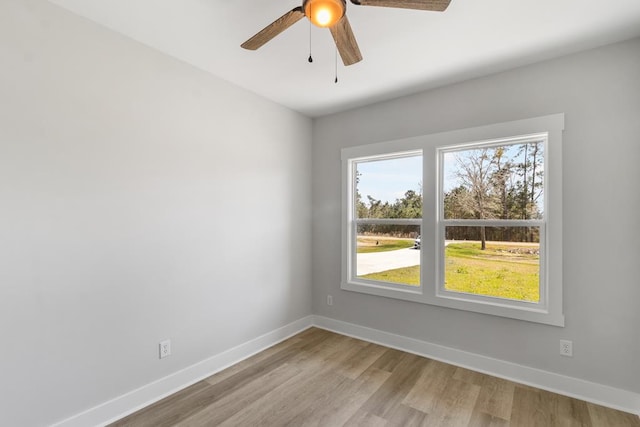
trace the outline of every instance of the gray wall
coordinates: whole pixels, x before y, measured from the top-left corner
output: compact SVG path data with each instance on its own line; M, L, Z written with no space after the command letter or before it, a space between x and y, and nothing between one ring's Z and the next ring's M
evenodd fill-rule
M68 13L42 0L5 0L0 3L0 337L0 423L4 425L45 425L72 415L310 314L313 291L313 313L639 392L638 359L639 290L636 270L640 257L637 221L640 144L640 39L316 120L312 135L312 121ZM565 329L340 291L340 147L349 146L548 114L566 112L564 187ZM558 338L574 339L574 359L558 357ZM157 342L171 337L174 355L159 362ZM334 294L334 307L325 306L327 293Z
M319 119L314 122L313 161L313 258L312 266L314 313L340 320L628 390L640 393L640 333L639 285L640 239L639 214L640 198L640 38L630 41L425 92ZM551 114L566 113L563 156L564 262L564 307L567 327L561 328L367 295L340 290L340 193L340 148ZM559 354L559 338L574 340L574 358L562 358ZM326 294L333 294L334 306L326 306Z
M81 19L42 0L3 0L0 4L0 338L0 424L8 426L45 425L67 417L129 391L303 317L311 313L310 257L311 120ZM174 355L158 361L158 341L170 337Z

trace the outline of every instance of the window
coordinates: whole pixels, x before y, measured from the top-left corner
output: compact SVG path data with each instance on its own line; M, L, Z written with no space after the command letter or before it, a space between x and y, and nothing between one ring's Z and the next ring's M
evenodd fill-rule
M556 115L363 146L343 149L343 258L342 289L560 326L564 324L562 312L562 216L561 137L564 126L564 115Z
M442 176L439 189L440 205L440 267L439 290L441 294L456 297L461 295L490 297L537 304L545 297L541 295L540 254L541 240L544 236L544 147L546 143L546 133L522 138L513 138L505 141L475 144L460 148L447 148L439 150L439 163Z
M371 285L383 284L390 287L403 288L408 291L420 286L420 255L415 242L419 238L422 219L422 196L420 187L422 179L422 152L410 152L352 160L352 175L355 188L352 194L355 199L351 203L354 220L350 222L354 239L351 270L355 278Z

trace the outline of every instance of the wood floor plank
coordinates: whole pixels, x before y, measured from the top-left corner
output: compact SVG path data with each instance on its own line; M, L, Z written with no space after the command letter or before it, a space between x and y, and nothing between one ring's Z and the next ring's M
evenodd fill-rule
M293 347L297 347L303 340L298 336L292 338L279 343L248 358L228 368L205 379L205 381L212 385L224 380L250 366L260 363L282 351L289 350Z
M480 386L462 381L456 380L452 378L447 384L440 399L438 399L433 409L429 414L429 425L435 427L467 426L471 419L481 388Z
M382 385L363 405L363 409L371 413L386 419L391 412L395 410L397 406L401 404L406 396L409 392L422 372L431 361L425 358L411 354L401 352L400 357L392 359L396 361L395 367L391 368L387 362L381 364L382 367L392 369L391 375ZM387 352L395 355L397 349ZM376 362L371 366L379 369Z
M229 368L222 371L206 379L209 384L215 385L223 381L240 384L241 386L243 377L250 382L251 378L262 373L268 373L270 369L274 369L281 365L299 357L302 352L311 351L316 348L322 347L324 342L332 336L329 332L315 328L311 328L254 356Z
M313 363L321 365L318 369L322 370L326 370L354 379L367 367L361 368L362 360L358 359L363 348L362 341L347 337L339 346L332 347L327 345L323 352L317 352L314 357ZM349 372L352 365L353 367L352 372ZM365 359L364 364L368 363Z
M396 369L402 358L404 358L405 353L399 350L387 348L379 358L375 362L372 366L374 368L387 371L392 372Z
M293 363L297 366L303 366L307 369L312 370L330 370L342 356L343 358L347 352L354 352L358 347L353 338L334 334L322 340L321 344L310 347L303 347L299 350Z
M468 369L460 367L456 367L453 377L455 379L469 383L481 386L483 385L487 376L483 374L478 372L472 371Z
M355 427L387 427L387 420L376 415L370 413L364 410L360 410L355 414L342 426Z
M586 402L574 399L553 393L551 393L554 400L552 414L552 421L554 426L579 427L597 427L592 424L588 409Z
M222 427L253 426L284 426L289 424L291 420L311 406L329 390L339 389L343 383L351 380L342 376L327 372L320 375L314 375L309 377L304 371L295 378L277 388L271 393L257 400L245 407L243 411L234 415L218 425Z
M456 370L456 367L434 360L430 360L415 382L415 384L407 395L403 402L405 404L423 412L428 413L432 412L445 389L448 383L452 378Z
M512 425L524 427L551 426L552 422L551 411L552 403L547 394L541 394L539 390L534 389L527 387L516 386L514 392L512 412L510 421Z
M347 359L336 368L339 373L349 378L355 379L357 378L377 361L387 349L379 345L367 343L368 344L359 348L357 352Z
M408 427L417 427L429 425L427 421L428 415L409 406L402 404L398 404L395 408L387 417L388 422L387 426Z
M235 414L219 425L284 425L291 419L311 406L322 397L327 389L339 387L347 378L332 372L335 364L354 353L362 345L362 341L336 334L322 334L321 339L321 345L303 346L294 357L288 359L288 363L301 370L302 374L275 389L273 393L256 400L246 407L241 414Z
M468 424L468 427L509 427L510 425L509 421L483 412L475 411L475 409Z
M353 416L357 413L365 401L374 393L375 393L391 374L388 372L376 369L370 369L365 372L355 380L347 381L343 382L335 389L325 393L323 397L315 402L305 410L289 421L287 425L311 427L339 426L344 424Z
M481 389L474 411L485 413L496 418L507 420L511 419L511 414L513 402L513 397L516 384L510 381L482 374L482 379L480 382Z
M240 412L246 407L255 401L270 393L275 389L284 385L289 381L301 374L300 370L285 364L261 377L256 379L250 383L234 392L226 394L224 397L210 404L206 407L188 418L176 424L177 427L193 427L209 425L212 426L221 424L222 422Z
M203 399L203 395L208 392L210 387L205 381L201 381L162 400L152 405L122 419L111 424L110 427L138 427L157 426L162 427L174 425L182 419L197 411L208 404L208 398Z
M110 426L146 427L273 426L311 427L358 426L497 427L573 427L640 427L640 420L637 416L494 377L316 328L311 328L246 360L118 421Z
M586 403L590 417L594 426L605 426L628 427L640 427L640 417L632 414L590 403Z

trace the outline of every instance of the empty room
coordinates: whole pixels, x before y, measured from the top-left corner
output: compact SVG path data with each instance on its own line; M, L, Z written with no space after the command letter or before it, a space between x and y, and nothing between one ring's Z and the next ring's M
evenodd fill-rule
M281 0L259 1L185 0L0 0L0 427L168 426L640 426L640 92L640 2L636 0L520 0Z

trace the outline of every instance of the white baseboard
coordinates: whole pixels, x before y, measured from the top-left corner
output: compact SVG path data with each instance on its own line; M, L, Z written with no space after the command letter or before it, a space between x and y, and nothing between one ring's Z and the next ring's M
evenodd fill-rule
M119 419L210 376L290 337L312 326L314 316L307 316L275 330L165 377L66 419L56 423L51 427L74 427L103 426Z
M490 375L523 384L608 407L635 414L640 415L640 394L612 387L517 364L452 348L410 338L321 316L314 316L314 326L345 335L397 349Z
M286 339L312 326L430 358L509 380L616 409L640 415L640 394L525 366L382 331L320 316L307 316L210 358L82 412L55 424L51 427L71 427L104 426L166 397Z

